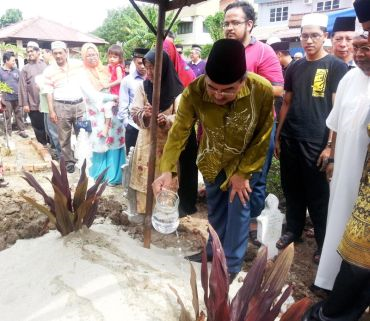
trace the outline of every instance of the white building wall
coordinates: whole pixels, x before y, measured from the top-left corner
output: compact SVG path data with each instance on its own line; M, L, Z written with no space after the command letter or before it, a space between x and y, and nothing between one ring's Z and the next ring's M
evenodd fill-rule
M303 13L316 12L318 2L324 2L327 0L287 0L277 1L261 0L257 0L258 6L258 15L257 26L275 26L283 26L288 25L289 16L292 14L298 14ZM286 7L284 6L288 6L288 20L282 21L270 22L270 9L273 8ZM352 7L353 0L339 0L339 9L348 8Z

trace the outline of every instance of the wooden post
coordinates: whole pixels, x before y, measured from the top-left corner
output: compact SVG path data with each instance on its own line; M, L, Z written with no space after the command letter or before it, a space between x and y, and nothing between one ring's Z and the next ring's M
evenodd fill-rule
M165 24L166 5L166 1L159 1L159 8L157 30L155 61L153 85L152 112L150 131L150 151L148 167L147 193L146 200L146 213L144 227L144 248L150 248L151 238L151 230L152 226L151 223L153 204L153 193L152 186L155 176L156 149L157 143L157 119L159 108L160 94L162 73L163 45L164 28Z

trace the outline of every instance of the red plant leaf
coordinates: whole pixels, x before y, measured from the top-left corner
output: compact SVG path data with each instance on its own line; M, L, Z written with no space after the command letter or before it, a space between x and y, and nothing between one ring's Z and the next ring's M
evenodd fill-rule
M288 286L282 294L279 299L267 313L265 314L263 319L259 319L262 321L274 321L279 314L281 309L282 304L283 304L292 293L292 286Z
M55 208L54 199L48 195L46 193L39 183L36 180L30 173L26 172L24 172L25 177L21 177L25 180L26 180L29 185L34 188L36 192L40 194L43 198L45 202L49 207L51 212L55 215Z
M67 207L70 212L72 212L72 200L70 188L66 170L65 166L65 162L63 156L61 156L60 163L60 173L55 163L51 161L51 167L53 175L52 176L52 184L53 184L58 187L58 188L63 194L66 198L67 202Z
M87 199L93 197L95 198L90 209L85 216L83 220L83 224L87 226L89 228L92 224L96 216L97 211L98 207L98 202L99 204L100 197L104 191L108 183L109 182L104 182L100 187L98 191L95 196L95 197L92 194L89 198L86 196Z
M102 183L106 173L108 169L107 167L106 169L102 171L96 180L94 184L88 190L86 194L86 198L89 198L97 193L98 188L101 183Z
M204 244L203 247L202 257L201 270L201 282L204 293L204 302L208 310L208 285L209 287L208 280L208 274L207 257L206 244Z
M294 303L282 316L280 320L281 321L292 321L301 320L304 314L307 310L312 304L312 301L308 298L306 297Z
M231 321L244 321L246 317L248 310L248 306L250 301L252 297L258 293L261 287L262 282L267 261L267 249L264 245L258 253L258 255L254 261L252 266L248 272L244 280L243 284L232 301L230 311L230 317Z
M199 302L197 286L196 277L196 273L194 268L190 261L189 261L191 272L190 283L192 291L192 303L195 314L195 319L199 318Z
M228 298L229 284L226 260L222 246L217 234L210 224L209 226L209 231L212 238L211 242L213 255L212 264L212 268L209 279L209 287L210 293L208 301L209 305L208 316L209 321L230 321L229 312L229 303Z
M54 198L55 198L56 218L56 220L59 226L59 229L57 225L57 227L60 233L64 236L74 231L74 227L72 221L70 217L71 213L68 209L67 203L67 199L59 189L56 185L53 184L53 188L55 193Z

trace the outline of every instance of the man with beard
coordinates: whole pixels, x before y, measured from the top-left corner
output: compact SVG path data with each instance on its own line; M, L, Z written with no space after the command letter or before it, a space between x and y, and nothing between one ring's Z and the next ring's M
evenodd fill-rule
M253 7L250 3L243 1L236 1L228 5L224 11L225 15L223 25L225 38L237 40L242 43L245 48L246 62L248 72L253 72L267 79L273 85L274 101L275 109L279 110L282 103L283 89L284 81L280 64L274 52L270 46L258 40L251 35L256 19L256 14ZM273 155L274 148L275 124L270 139L270 143L263 169L258 173L254 173L251 180L252 193L250 200L247 205L251 213L252 220L249 234L252 242L256 245L258 245L255 218L259 216L265 205L267 176L269 171Z

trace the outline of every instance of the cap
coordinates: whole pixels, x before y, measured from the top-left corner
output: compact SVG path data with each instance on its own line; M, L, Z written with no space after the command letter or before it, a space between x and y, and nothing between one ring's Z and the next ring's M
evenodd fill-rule
M343 31L355 31L355 23L356 17L354 16L352 17L337 17L335 20L332 33Z
M316 13L310 13L312 14L307 14L303 16L301 26L302 27L310 25L324 27L326 28L328 24L328 16L324 14Z
M37 43L33 41L29 41L27 44L27 47L31 47L39 49L39 47L38 43Z
M370 21L370 1L368 0L357 0L353 2L353 5L357 16L360 23L364 23L365 22Z
M55 41L51 43L51 50L58 49L64 49L66 50L67 48L66 43L61 41Z
M271 37L267 39L266 44L270 45L274 43L281 42L281 39L277 37Z
M231 84L241 79L246 72L246 66L245 49L242 43L233 39L221 39L215 42L209 54L205 69L207 76L214 82L218 84Z
M299 51L295 53L293 57L296 58L302 58L303 56L302 52Z
M273 49L275 52L280 51L288 51L289 49L289 42L285 41L280 41L282 42L276 42L270 45Z
M135 48L133 52L133 57L136 58L143 58L145 55L149 50L150 49L144 48Z

